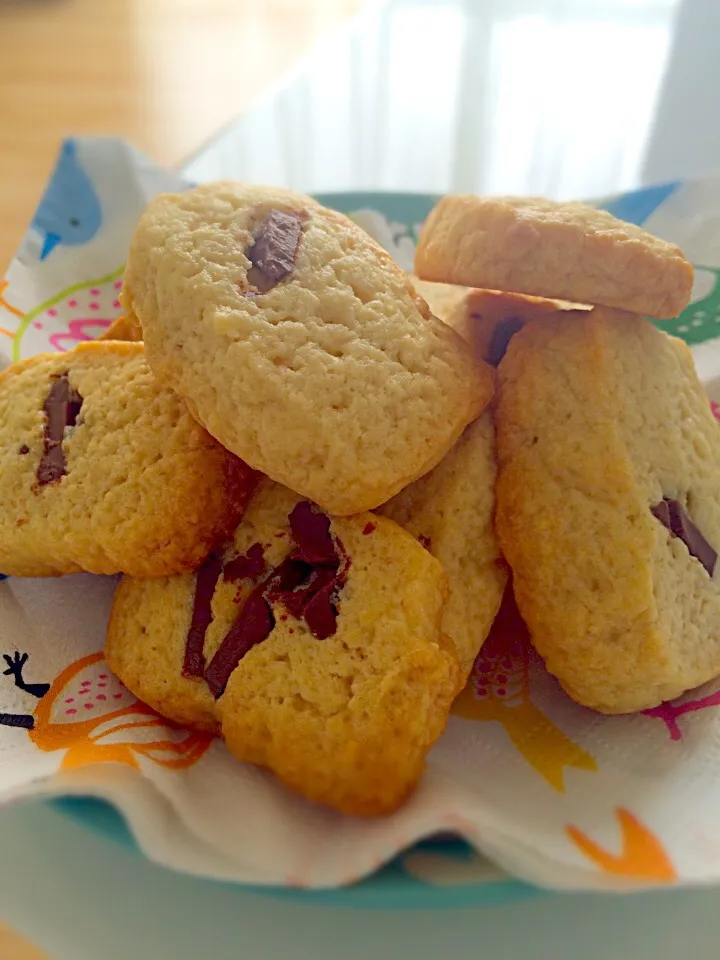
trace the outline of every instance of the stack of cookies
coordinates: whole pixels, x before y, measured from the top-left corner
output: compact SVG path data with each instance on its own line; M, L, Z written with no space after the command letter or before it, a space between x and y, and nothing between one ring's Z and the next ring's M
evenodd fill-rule
M465 285L480 289L437 288L438 306L478 356L497 366L497 393L494 408L498 463L495 530L511 571L517 605L547 666L575 701L606 713L625 713L652 707L720 674L720 585L715 563L720 544L720 434L686 344L664 333L644 318L671 319L688 306L693 270L677 247L582 204L560 204L538 199L447 197L431 213L419 242L415 271L426 281ZM417 283L432 303L437 284Z
M415 278L409 278L356 224L305 196L278 189L220 183L157 198L144 213L132 241L124 284L124 318L109 332L114 339L19 363L0 375L1 570L23 577L77 572L120 573L107 636L107 660L129 689L172 721L222 735L237 758L266 766L290 787L346 813L373 816L395 810L412 790L493 622L511 570L517 601L548 667L577 701L611 713L646 708L720 673L715 548L720 549L720 438L687 349L639 316L669 317L688 303L693 271L676 248L584 206L449 196L432 212L419 239Z

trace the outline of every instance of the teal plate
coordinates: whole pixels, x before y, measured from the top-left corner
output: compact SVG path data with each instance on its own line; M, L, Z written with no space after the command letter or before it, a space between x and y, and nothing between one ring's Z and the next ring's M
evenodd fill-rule
M417 909L489 906L540 896L544 891L512 879L484 877L482 869L472 870L478 855L461 840L427 840L405 853L400 854L377 873L350 887L318 891L246 886L238 888L267 896L308 903L365 909ZM318 199L326 205L351 215L390 249L408 270L411 266L413 249L419 227L436 201L433 195L371 192L319 194ZM57 811L91 831L141 855L140 850L120 813L106 802L88 798L63 798L50 802ZM616 215L640 224L678 185L669 184L662 187L613 198L600 204ZM417 870L410 872L407 866L416 855L424 855L421 880Z
M498 905L539 896L545 891L512 879L449 883L445 877L440 884L418 879L406 871L402 854L373 875L354 885L330 890L300 890L287 888L244 885L235 885L238 889L256 894L298 902L347 908L396 910L437 908L442 909ZM87 829L139 855L143 855L121 814L111 804L92 798L67 797L51 801L51 806L58 812ZM418 844L411 852L428 854L436 861L438 857L450 864L469 863L475 856L474 851L461 840L428 840Z

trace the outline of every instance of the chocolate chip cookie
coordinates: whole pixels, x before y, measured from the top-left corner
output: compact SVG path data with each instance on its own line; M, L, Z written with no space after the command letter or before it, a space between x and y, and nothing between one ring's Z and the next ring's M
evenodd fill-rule
M219 182L155 199L142 217L131 244L124 286L125 311L140 320L150 365L160 381L178 391L211 434L250 465L339 516L378 506L438 463L466 427L489 403L493 389L492 371L471 357L458 336L430 315L405 274L379 246L353 222L304 196L273 188Z
M413 283L417 291L427 302L432 312L458 333L472 349L475 356L479 357L493 367L497 367L505 352L511 337L527 323L539 318L548 318L550 314L559 311L569 314L575 311L587 312L592 307L560 300L479 288L456 286L413 278Z
M650 708L720 674L720 589L717 553L720 548L720 433L686 345L639 317L598 308L581 318L555 318L529 323L513 338L499 368L499 393L496 418L499 460L496 523L500 545L512 569L516 599L540 654L571 696L580 703L611 714Z
M468 675L498 611L507 578L506 567L501 557L493 525L496 468L494 427L490 414L486 413L467 428L453 448L433 471L411 484L378 511L408 529L440 561L448 575L450 592L443 616L442 629L454 642L464 676Z
M394 522L368 513L346 518L332 518L280 485L264 479L233 539L195 574L150 581L123 578L117 589L107 636L106 655L113 670L134 693L170 719L221 734L236 757L271 768L282 781L312 799L353 815L378 815L398 808L420 777L426 753L441 734L461 679L455 652L439 626L448 585L440 563Z
M662 319L674 318L689 304L694 272L679 248L613 216L580 203L566 203L531 197L502 197L446 196L435 206L423 226L416 251L415 271L422 279L560 299L592 305L602 305Z
M254 480L250 470L209 436L191 417L178 395L156 383L146 362L142 344L109 342L82 344L67 353L39 355L7 368L0 376L0 568L5 574L40 577L84 571L103 574L123 572L152 577L196 568L219 539L227 535L237 523Z

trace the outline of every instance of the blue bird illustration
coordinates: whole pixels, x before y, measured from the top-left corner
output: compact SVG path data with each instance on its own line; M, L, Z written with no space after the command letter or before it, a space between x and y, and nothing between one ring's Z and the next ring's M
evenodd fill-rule
M75 245L86 243L94 237L101 225L102 217L100 202L90 179L78 160L76 143L72 140L65 140L57 163L31 225L44 236L40 259L44 260L58 244Z

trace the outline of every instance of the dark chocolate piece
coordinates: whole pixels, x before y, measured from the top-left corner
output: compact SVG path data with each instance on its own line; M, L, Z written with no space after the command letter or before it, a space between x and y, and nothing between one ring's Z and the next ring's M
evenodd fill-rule
M247 255L253 266L248 273L248 279L260 293L265 293L292 274L294 268L302 230L302 223L305 218L304 212L286 212L275 209L270 212L262 223L254 242L248 251Z
M299 559L294 555L287 557L276 567L267 581L265 595L271 604L282 601L289 613L298 619L302 616L302 610L307 592L315 572L312 566Z
M419 542L429 553L431 550L431 539L428 535L421 534L417 537Z
M250 649L267 638L276 624L271 609L263 594L267 584L263 582L254 588L242 608L238 616L220 645L205 672L205 679L214 698L218 699L223 693L232 673Z
M20 455L26 455L30 452L30 448L27 444L23 444L19 449L19 451L18 451Z
M505 355L508 346L511 339L524 325L524 321L518 317L508 317L497 324L492 333L486 356L487 362L492 366L497 367Z
M296 588L292 596L282 597L286 607L297 617L302 616L311 632L318 639L325 639L335 633L337 618L336 600L340 589L346 581L349 564L341 544L330 534L330 519L316 507L307 501L302 501L296 505L289 517L292 532L298 547L293 557L301 559L314 567L314 575L300 588ZM366 535L375 529L375 524L367 524L363 531ZM299 601L300 613L296 612Z
M182 672L183 676L189 678L203 678L205 662L203 651L206 633L212 619L211 602L222 568L222 560L213 553L197 572L191 622L187 635Z
M330 521L329 517L308 501L300 501L293 509L289 516L290 527L294 538L298 546L297 555L310 564L328 564L339 562L339 558L334 541L330 533Z
M675 536L682 540L691 555L700 562L708 574L712 577L717 559L717 554L688 516L679 502L670 498L664 498L659 503L651 507L652 514Z
M337 574L337 565L325 567L321 566L314 567L297 558L293 555L285 560L277 569L279 577L270 584L266 597L273 603L281 602L288 612L296 619L304 618L306 607L315 595L329 584L334 585Z
M333 635L337 628L337 603L338 593L346 581L349 563L341 543L330 534L330 519L308 502L304 501L296 505L288 518L298 547L257 584L245 602L206 670L204 676L214 697L219 698L224 691L230 676L244 656L257 644L267 639L275 625L271 604L281 604L291 617L304 619L312 635L321 640ZM240 569L249 569L248 557L258 544L254 544L244 557L235 559L244 561Z
M362 531L363 535L368 535L372 534L375 530L377 525L372 522L367 522Z
M335 634L337 627L337 593L342 584L338 578L332 576L310 596L303 609L303 617L311 633L319 640L324 640Z
M225 565L223 575L224 581L235 582L241 579L256 580L266 572L266 564L263 545L257 542L250 546L244 555L239 555Z
M205 679L213 696L218 699L223 693L231 674L251 648L266 639L276 624L267 596L275 598L285 590L292 590L306 574L307 565L297 563L287 557L282 563L268 574L250 593L229 630L204 673Z
M38 484L44 485L58 481L66 474L66 458L62 446L65 428L69 426L75 426L84 400L79 393L70 386L68 373L64 373L54 380L43 406L46 419L43 436L44 449L37 471Z

